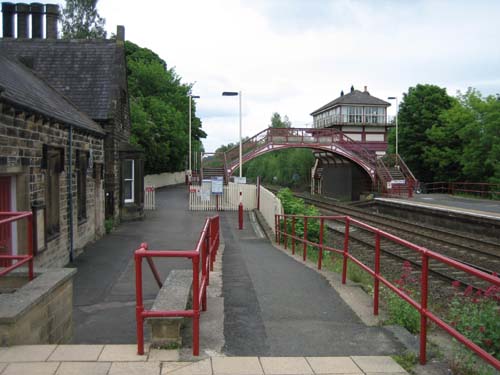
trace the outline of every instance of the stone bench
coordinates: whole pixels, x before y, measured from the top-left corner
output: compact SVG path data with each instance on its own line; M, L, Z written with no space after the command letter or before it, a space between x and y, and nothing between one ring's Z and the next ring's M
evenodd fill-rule
M192 302L192 270L172 270L165 281L155 300L151 310L154 311L185 310ZM173 345L182 345L182 340L180 331L184 321L184 317L165 317L161 318L147 318L148 322L151 328L151 344L157 347Z

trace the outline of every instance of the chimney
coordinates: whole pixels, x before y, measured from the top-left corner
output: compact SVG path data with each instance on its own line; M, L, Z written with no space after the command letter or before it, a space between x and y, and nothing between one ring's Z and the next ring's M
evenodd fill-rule
M117 42L124 42L125 40L125 27L122 25L118 25L117 28L116 38Z
M3 24L3 37L6 38L13 38L14 36L14 24L15 6L13 3L7 2L2 2Z
M29 38L29 20L28 20L30 9L29 5L24 3L16 3L17 21L17 38Z
M40 3L32 3L31 2L30 7L32 26L32 37L33 39L38 38L43 38L43 23L44 5Z
M367 93L367 87L365 84L364 88L364 92Z
M352 84L350 91L352 94L354 91L355 90L353 85Z
M344 96L344 92L342 89L340 95L341 97Z
M57 39L58 35L58 25L59 9L59 5L55 4L45 4L46 18L46 39Z

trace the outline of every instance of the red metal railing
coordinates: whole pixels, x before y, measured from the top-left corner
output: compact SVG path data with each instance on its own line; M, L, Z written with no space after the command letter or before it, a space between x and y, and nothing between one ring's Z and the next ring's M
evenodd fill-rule
M6 265L0 272L0 277L5 275L17 268L27 263L28 265L28 276L30 281L34 279L33 262L33 219L32 212L0 212L0 226L5 225L9 225L14 222L19 220L26 219L27 221L27 236L28 254L22 255L0 255L0 261L5 260ZM15 259L16 263L12 263ZM12 235L18 235L16 233Z
M462 194L473 195L485 198L498 199L500 198L500 184L486 183L462 182L434 182L430 183L426 183L421 186L424 193L431 193L456 194Z
M497 369L500 370L500 361L456 330L451 326L428 309L428 289L429 261L434 260L467 273L498 287L500 287L500 282L499 278L466 265L423 247L414 244L388 233L347 216L309 216L287 215L275 215L276 241L279 245L282 241L286 250L290 238L293 254L295 250L295 241L302 242L304 247L303 256L304 262L307 258L307 245L318 248L318 268L321 269L324 250L326 251L343 254L342 283L346 283L348 259L372 276L374 281L374 315L378 315L379 307L379 290L380 282L420 312L420 364L426 364L427 322L431 321ZM414 299L380 274L380 244L382 238L403 246L420 254L421 260L420 303ZM349 253L349 237L350 229L352 225L374 233L374 270ZM344 229L343 250L324 245L324 233L325 221L344 222ZM308 241L307 226L310 220L319 220L319 243ZM304 234L303 239L295 235L295 227L297 220L302 220L304 228ZM292 220L291 228L292 234L287 233L287 220Z
M144 354L144 320L148 318L173 317L187 317L193 319L193 355L199 356L199 328L200 304L202 311L206 311L207 307L207 298L206 289L209 284L209 273L213 270L213 266L219 245L219 216L214 216L206 220L196 246L194 250L148 250L148 246L145 242L134 252L136 280L136 314L138 355ZM150 266L154 276L159 286L163 285L152 259L156 257L163 258L186 258L191 259L193 275L192 292L193 299L192 304L192 309L188 310L164 311L154 311L145 309L143 303L142 259L146 258ZM201 269L201 281L200 278L200 267Z

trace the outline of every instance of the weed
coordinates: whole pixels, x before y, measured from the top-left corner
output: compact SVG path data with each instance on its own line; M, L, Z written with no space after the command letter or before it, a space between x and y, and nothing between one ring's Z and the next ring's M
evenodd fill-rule
M109 234L113 229L115 225L115 220L112 218L108 219L106 219L104 223L105 229L106 234Z
M407 351L400 355L393 355L392 358L402 367L407 371L411 373L413 369L418 362L418 355L413 352Z

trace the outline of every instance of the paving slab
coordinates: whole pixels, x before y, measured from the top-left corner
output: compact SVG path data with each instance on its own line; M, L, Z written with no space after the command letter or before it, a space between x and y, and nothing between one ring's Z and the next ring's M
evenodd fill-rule
M41 362L46 361L56 348L56 345L19 345L17 346L10 347L4 351L0 351L0 362Z
M354 362L351 358L347 357L306 357L309 364L313 370L315 374L364 374L361 370Z
M181 375L212 375L212 365L210 359L206 359L201 361L191 363L185 362L167 362L163 363L162 368L162 375L170 374Z
M154 349L150 349L149 352L148 357L148 361L179 361L179 350Z
M57 370L56 375L107 375L109 370L111 366L111 362L62 362Z
M279 375L280 374L294 375L309 374L313 374L313 371L304 357L261 357L260 361L265 374Z
M382 356L354 356L350 358L366 373L381 373L388 374L386 373L399 374L406 374L406 371L390 357Z
M137 345L130 344L132 345L105 345L97 361L110 362L116 362L120 361L135 362L147 361L147 354L143 355L137 355ZM145 353L147 353L147 349L145 349Z
M86 361L97 361L103 349L104 345L59 345L53 352L48 359L48 361L77 361L81 362Z
M108 374L111 375L160 375L160 369L161 367L160 362L143 362L139 363L135 362L113 362Z
M2 373L2 375L54 375L60 363L56 362L31 362L27 363L10 363L5 369Z
M264 374L258 357L213 357L212 360L213 375L251 375Z

